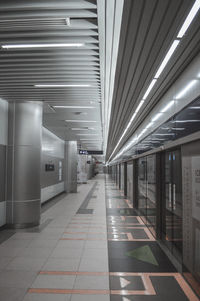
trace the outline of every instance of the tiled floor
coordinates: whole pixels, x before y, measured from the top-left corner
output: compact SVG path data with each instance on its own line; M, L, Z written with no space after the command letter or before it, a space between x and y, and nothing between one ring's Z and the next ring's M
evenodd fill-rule
M117 188L111 179L107 176L106 185L107 219L108 233L109 273L110 271L110 301L154 301L165 301L169 300L182 301L188 300L193 301L199 300L184 279L181 274L177 273L176 269L162 250L149 230L145 225L142 220L137 214L137 211L133 209L129 201L125 199L122 193Z
M54 202L52 207L48 205L42 214L41 226L33 229L13 231L4 230L0 235L4 241L0 246L0 301L107 301L111 300L134 301L170 300L183 301L197 301L198 299L187 284L162 251L136 212L111 180L103 175L100 175L86 184L79 186L77 194L64 195L59 201Z

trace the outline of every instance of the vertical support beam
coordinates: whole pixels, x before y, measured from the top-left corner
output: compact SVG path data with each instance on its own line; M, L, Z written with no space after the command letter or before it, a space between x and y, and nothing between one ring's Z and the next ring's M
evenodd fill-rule
M38 225L40 221L41 186L40 180L41 168L41 148L42 126L42 110L43 106L42 102L18 102L9 104L8 142L7 159L7 224L15 228L24 228Z
M133 207L137 209L138 207L138 160L136 159L137 160L133 160Z
M163 175L163 169L164 171L162 164L163 153L157 153L156 156L156 237L157 239L161 239L162 231L162 191Z
M75 141L66 141L65 146L65 189L66 192L69 193L77 192L77 142Z
M124 195L127 196L127 162L125 162L124 165Z

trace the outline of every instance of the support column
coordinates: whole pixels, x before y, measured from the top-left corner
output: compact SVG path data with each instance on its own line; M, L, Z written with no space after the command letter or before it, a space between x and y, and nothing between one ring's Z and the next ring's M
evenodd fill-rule
M65 170L65 180L66 178L65 185L65 190L68 194L69 193L77 192L77 141L66 141L65 144L65 165L66 163Z
M42 102L17 102L9 104L8 140L7 161L7 224L15 228L24 228L39 225L40 219L41 187L40 183L41 163L41 148L42 126Z

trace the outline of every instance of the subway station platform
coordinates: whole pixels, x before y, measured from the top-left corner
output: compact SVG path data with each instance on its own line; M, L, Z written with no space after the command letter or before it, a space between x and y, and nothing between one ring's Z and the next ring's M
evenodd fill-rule
M77 194L63 194L42 206L42 218L40 227L23 230L11 230L5 229L0 232L0 301L14 301L110 301L166 301L170 300L183 301L198 301L198 298L181 274L177 272L176 268L162 250L151 233L147 228L130 203L107 175L98 175L87 184L79 185Z

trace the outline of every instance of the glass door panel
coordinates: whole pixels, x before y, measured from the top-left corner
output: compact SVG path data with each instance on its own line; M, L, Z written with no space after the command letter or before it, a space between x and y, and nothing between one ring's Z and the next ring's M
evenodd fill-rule
M179 150L174 151L168 152L165 153L165 181L164 185L165 185L164 193L163 224L163 236L162 238L164 242L177 259L181 259L182 253L182 185L181 181L182 177L181 168L181 154Z
M164 208L163 223L163 240L170 250L172 251L173 229L173 221L172 202L172 162L172 156L171 152L166 152L165 155L165 174L164 172L165 178L165 183L164 192L165 190L164 199Z
M172 191L172 196L173 216L173 252L175 256L179 258L181 256L182 252L182 183L181 178L182 180L181 167L181 155L179 150L177 150L172 152L172 178L173 182Z
M146 157L142 158L141 157L138 161L138 208L140 212L141 216L147 217L146 216L146 206L147 208L146 200L147 196L146 185L147 180L146 177ZM144 220L146 220L145 218Z

